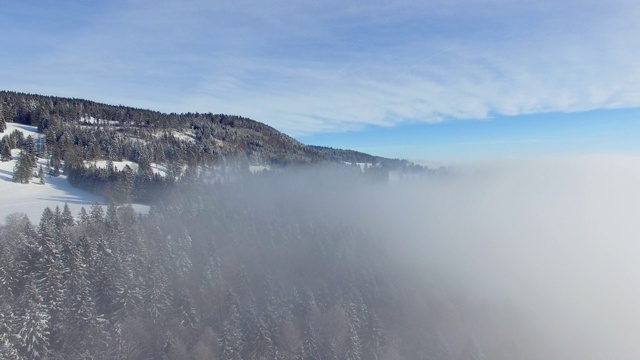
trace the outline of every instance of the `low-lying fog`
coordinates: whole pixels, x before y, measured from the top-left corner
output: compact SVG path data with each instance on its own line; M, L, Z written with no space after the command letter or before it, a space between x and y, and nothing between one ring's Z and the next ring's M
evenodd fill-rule
M275 294L282 309L286 309L298 286L309 300L318 297L327 308L311 311L314 316L295 315L296 322L317 328L322 351L326 351L328 342L337 339L338 354L345 354L358 331L346 325L365 319L378 333L397 334L398 339L379 346L385 358L443 358L436 350L449 349L447 359L464 360L471 358L466 349L485 351L489 359L563 360L640 359L640 157L601 156L572 158L498 161L461 165L444 174L415 177L388 184L379 171L361 175L358 169L332 166L262 173L235 181L203 184L185 183L136 227L133 220L125 237L106 236L115 248L125 239L137 239L171 267L173 259L193 259L190 276L198 280L206 264L219 272L204 293L201 285L193 286L199 314L207 314L216 298L232 308L252 303L251 294ZM160 239L169 239L180 227L195 249L208 249L222 260L217 262L206 253L182 251L168 257ZM303 333L283 322L270 332L292 335L277 345L292 358ZM7 248L17 257L25 246L19 221L3 229ZM160 328L134 313L127 321L145 325L147 330L136 333L130 344L146 344L148 349L165 349L142 335ZM87 237L100 220L81 221L70 235ZM229 311L221 311L224 322L208 324L220 335L225 334ZM379 314L380 323L362 315L367 307ZM209 354L221 353L210 340L202 340ZM265 299L256 298L265 314L274 309L267 307ZM224 295L226 290L243 289L237 297ZM365 354L373 353L371 341L363 343ZM152 261L145 266L161 270ZM358 314L355 303L362 305ZM185 334L185 344L192 340Z
M375 203L361 206L379 223L393 224L389 229L397 242L398 256L412 270L430 276L435 273L475 295L493 301L511 303L522 311L556 348L552 350L559 359L640 359L640 158L619 156L485 162L458 167L455 176L406 182L396 185L389 193L369 197Z

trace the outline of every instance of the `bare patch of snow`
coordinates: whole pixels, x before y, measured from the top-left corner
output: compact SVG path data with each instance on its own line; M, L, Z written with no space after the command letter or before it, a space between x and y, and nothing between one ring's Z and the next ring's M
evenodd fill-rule
M66 202L75 216L83 206L87 209L93 204L97 202L104 205L106 200L102 197L79 189L72 186L64 175L57 177L45 175L45 184L40 184L38 177L33 177L28 184L13 183L13 170L20 152L19 150L12 150L13 159L5 162L0 162L0 223L3 223L8 215L14 213L25 213L33 223L38 223L45 206L53 209L57 206L62 208ZM28 134L32 134L36 127L7 123L11 125L9 132L16 128ZM147 213L149 209L147 205L133 204L135 211L139 213ZM38 159L38 165L46 166L46 159Z
M7 162L0 162L0 197L2 200L0 203L0 222L3 222L7 215L18 212L26 214L32 222L38 222L44 208L48 206L53 209L58 205L61 209L66 202L73 212L77 214L83 206L87 208L95 202L104 202L103 198L78 189L70 185L65 176L53 177L46 175L44 185L40 184L39 179L35 177L27 184L19 184L13 182L13 170L16 160L12 160Z
M154 174L157 174L161 176L166 176L168 170L167 166L163 165L164 164L150 163L151 167Z
M96 125L94 124L103 125L119 125L121 124L117 121L111 120L105 120L92 117L94 116L91 116L87 117L81 117L80 120L81 123L85 124Z
M132 170L136 171L138 168L138 164L134 162L126 160L124 161L112 161L115 170L120 171L121 171L128 165ZM106 168L108 163L108 160L97 160L93 161L85 161L85 165L87 166L91 166L92 165L98 168Z
M111 161L114 167L117 171L121 171L128 165L132 170L137 171L139 166L137 163L130 161L126 160L124 161ZM166 176L167 168L164 164L150 163L153 173L157 174L161 176ZM108 160L96 160L94 161L85 161L85 166L94 166L101 169L107 168Z
M4 132L0 132L0 136L8 135L15 130L22 132L25 138L30 135L35 139L41 136L37 131L37 127L33 126L20 124L11 122L6 122L7 128Z
M251 165L249 166L249 170L252 174L253 173L261 172L266 170L266 171L270 170L270 167L267 165Z
M184 132L172 131L172 135L178 139L180 140L189 141L195 142L195 134L192 132Z

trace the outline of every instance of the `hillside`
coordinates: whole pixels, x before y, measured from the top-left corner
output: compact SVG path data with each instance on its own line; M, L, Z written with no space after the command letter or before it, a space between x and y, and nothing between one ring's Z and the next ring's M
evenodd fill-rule
M170 154L177 146L187 152L195 152L193 160L204 162L213 162L227 159L242 160L254 165L280 165L325 162L356 162L383 163L389 166L401 166L403 162L351 151L313 146L307 146L267 125L241 116L208 113L204 114L197 113L169 114L123 106L106 105L87 100L66 98L0 91L0 104L6 121L35 126L40 130L67 128L73 130L89 130L94 134L99 131L108 132L111 137L126 142L131 142L151 146L155 152L151 155L158 161L162 160L158 148L158 140L170 148L165 150L165 159L171 158ZM95 147L97 144L76 138L73 144L88 148ZM98 144L102 147L100 155L94 152L93 156L105 156L104 144ZM119 156L135 158L137 154L115 154ZM186 156L172 155L186 161Z
M406 168L415 171L414 165L406 161L387 159L353 151L305 145L267 125L240 116L192 113L180 114L165 114L154 111L101 104L86 100L27 94L3 91L0 95L0 121L11 126L0 135L0 147L5 152L3 170L6 179L27 184L41 172L53 178L67 179L71 185L115 203L150 203L160 194L180 181L205 176L219 178L251 171L322 163L347 164L359 163L361 171L368 171L375 178L384 179L388 171ZM14 172L23 155L29 163L18 177ZM31 198L16 203L34 202Z

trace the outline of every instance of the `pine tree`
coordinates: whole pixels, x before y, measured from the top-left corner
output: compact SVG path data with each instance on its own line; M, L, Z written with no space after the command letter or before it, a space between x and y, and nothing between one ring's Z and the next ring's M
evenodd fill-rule
M21 149L24 154L26 154L28 162L29 162L30 168L32 168L36 166L36 149L34 140L32 136L28 135L26 139L22 142Z
M255 331L254 338L251 343L253 347L249 358L253 360L272 359L277 358L277 351L275 348L270 331L266 314L262 314L259 319Z
M148 317L155 323L165 319L170 305L167 288L167 278L161 266L156 264L150 263L148 269L147 274L149 274L144 288L146 296L145 307L145 311Z
M102 207L99 203L96 202L92 204L90 212L90 217L91 221L95 224L102 224L104 221L105 217L104 213L104 209Z
M377 316L373 311L368 311L368 318L363 330L363 347L364 351L367 356L367 359L375 360L380 359L385 341L385 337L383 331L382 326Z
M56 222L56 214L47 206L42 215L38 230L38 241L41 254L36 263L36 279L40 282L43 291L42 295L47 305L50 322L49 327L51 345L57 347L63 336L62 329L64 313L65 288L63 283L64 275L67 270L64 266L60 252L60 236Z
M187 280L186 278L192 271L191 255L192 241L186 228L183 228L181 235L173 242L169 244L171 248L171 253L175 260L175 267L179 281Z
M8 303L1 302L0 305L0 359L19 359L18 350L17 352L16 345L19 340L13 327L17 326L16 318Z
M318 347L317 342L316 336L314 331L310 324L307 324L305 329L303 333L303 347L304 359L315 360L320 360L321 358Z
M61 153L58 147L56 147L53 152L50 161L50 169L51 167L50 175L56 177L60 175L60 171L62 166L62 160L61 162L62 157Z
M361 360L361 347L359 338L356 329L350 324L348 330L345 340L344 344L343 357L346 360Z
M0 133L4 132L7 128L5 116L3 107L0 104Z
M40 166L38 172L39 183L42 185L46 184L45 183L45 177L44 172L42 166Z
M6 247L0 246L0 303L8 301L13 298L15 291L15 286L17 282L18 268L14 256Z
M16 148L21 147L25 139L24 138L24 134L20 131L16 129L16 130L12 131L9 135L11 142L10 144L11 148Z
M16 346L21 356L28 359L41 359L47 357L49 350L49 314L42 295L38 289L37 281L33 273L28 279L19 303L19 311L17 315L17 324L16 331L18 336L19 342Z
M193 305L193 300L191 295L185 288L176 295L176 300L173 302L176 304L177 312L178 319L181 325L187 328L191 329L195 329L198 325L198 321L195 309Z
M84 207L82 207L78 215L79 221L80 224L84 225L88 225L91 219L89 215Z
M14 167L13 180L15 182L24 184L28 184L31 178L32 174L31 163L27 154L23 151L21 151L17 161Z
M65 203L62 214L62 221L65 226L69 227L74 225L75 221L72 214L70 209L67 203Z
M232 305L230 318L224 322L223 336L221 340L222 350L222 358L228 360L242 360L241 356L244 345L242 341L243 336L240 327L239 320L240 316L236 307Z
M3 141L1 143L1 147L0 152L1 150L0 157L0 161L7 162L5 161L10 161L12 157L11 154L11 149L8 141L5 141L3 137Z

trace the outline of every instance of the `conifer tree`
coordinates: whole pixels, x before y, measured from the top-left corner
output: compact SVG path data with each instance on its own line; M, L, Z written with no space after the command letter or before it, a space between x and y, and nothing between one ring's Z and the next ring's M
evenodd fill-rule
M150 264L147 271L148 278L145 284L144 292L146 296L144 305L144 309L148 318L155 323L165 319L170 306L170 301L168 297L167 282L167 278L161 266Z
M172 255L173 254L175 261L175 267L178 276L178 280L185 280L188 274L190 274L192 270L191 256L192 240L186 228L183 228L181 235L173 242L170 245Z
M361 360L361 347L360 340L356 330L353 325L349 325L347 335L346 335L344 348L343 355L344 360Z
M12 157L11 154L11 149L9 145L9 143L7 140L6 142L4 138L3 139L0 145L1 145L0 161L10 161Z
M315 360L320 360L321 358L319 351L315 332L309 323L307 324L303 333L303 339L304 359Z
M277 351L275 348L270 331L266 314L262 314L258 320L254 333L254 337L251 343L253 347L249 358L253 360L270 359L277 358Z
M19 342L16 346L21 356L28 359L40 359L47 358L49 350L49 323L50 317L42 295L38 288L35 274L31 274L28 279L22 294L19 304L19 310L17 315L16 330L18 336Z
M54 346L58 346L63 337L62 330L64 311L65 290L64 283L64 275L67 270L64 267L60 252L60 238L56 222L56 214L47 206L42 215L38 230L38 240L40 252L40 256L37 260L36 265L36 276L42 287L43 292L42 294L44 301L46 301L49 318L50 345Z
M44 172L42 166L40 166L38 172L39 183L42 185L46 184L45 183L45 177Z
M176 305L178 319L181 325L189 329L195 329L198 324L198 321L195 309L193 305L193 300L191 295L185 288L176 295L176 299L174 302Z
M91 218L84 207L82 207L78 215L79 220L80 224L85 225L89 224Z
M29 183L32 175L31 163L27 154L23 151L21 151L17 161L14 167L13 180L15 182L25 184Z
M4 113L4 109L2 105L0 105L0 133L4 132L7 128L6 121Z
M64 225L68 227L74 225L75 221L72 214L68 204L66 203L64 204L62 215L62 221Z
M16 348L16 344L19 340L14 329L17 325L15 316L11 308L8 303L2 302L0 305L0 359L20 359Z
M231 310L230 318L224 322L223 335L221 340L222 350L222 358L230 360L242 360L241 356L244 345L242 340L243 338L239 322L240 315L235 305L232 305Z
M21 147L24 141L24 134L20 131L16 129L9 134L10 141L11 139L10 145L12 149L15 148Z
M15 291L15 285L17 282L18 269L15 260L14 254L9 251L6 247L0 245L0 302L6 302L13 298Z
M91 222L92 222L96 224L101 224L103 223L105 218L104 211L102 207L99 203L96 202L91 205L90 216Z
M373 311L368 311L368 318L363 330L363 348L368 359L376 360L381 358L382 354L382 349L385 342L385 338L380 321L377 316Z
M51 168L50 175L56 177L60 175L60 171L62 166L61 158L62 158L59 148L56 147L51 156L49 167Z
M35 143L33 137L29 134L26 139L22 142L21 149L24 154L26 154L28 162L29 162L30 168L32 168L36 166L36 152Z

